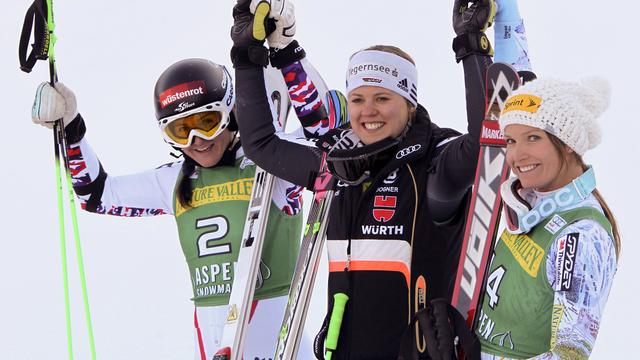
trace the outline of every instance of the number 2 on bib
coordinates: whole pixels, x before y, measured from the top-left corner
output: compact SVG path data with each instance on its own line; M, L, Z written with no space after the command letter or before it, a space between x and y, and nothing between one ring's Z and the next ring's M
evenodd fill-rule
M212 255L226 254L231 252L231 243L211 244L222 239L227 235L229 230L228 221L224 216L214 216L209 218L199 219L196 222L196 229L201 229L210 227L214 229L203 233L197 238L198 252L198 256L201 257Z

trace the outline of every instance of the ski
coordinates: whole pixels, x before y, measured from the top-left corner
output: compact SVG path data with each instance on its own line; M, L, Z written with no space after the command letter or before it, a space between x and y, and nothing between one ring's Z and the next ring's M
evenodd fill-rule
M509 168L506 162L506 144L498 123L498 119L508 97L520 84L520 77L517 71L509 65L502 63L494 63L487 68L486 79L486 97L485 118L483 122L480 137L480 148L477 169L468 213L452 300L452 304L461 314L465 315L470 326L474 326L475 313L482 290L485 271L487 267L490 253L493 248L499 225L501 208L500 185L509 177Z
M287 303L275 352L274 359L285 360L297 358L300 341L303 335L303 329L315 281L327 229L328 217L336 183L326 167L326 152L324 152L319 174L315 181L313 203L309 213L304 231L299 254L296 264L288 297ZM346 107L346 99L340 91L330 90L325 97L325 105L331 127L339 127L349 122ZM332 141L339 148L351 148L357 145L357 141L350 135L351 131L345 130L339 132ZM327 148L322 144L318 145L322 148Z
M244 339L249 321L256 284L259 273L263 244L267 226L275 176L256 166L251 196L240 246L238 258L234 267L234 275L226 319L223 329L223 334L220 348L214 356L213 360L242 360ZM270 99L276 110L275 115L284 131L290 106L286 86L279 72L269 68L265 73L265 80L269 87L273 89L270 95Z

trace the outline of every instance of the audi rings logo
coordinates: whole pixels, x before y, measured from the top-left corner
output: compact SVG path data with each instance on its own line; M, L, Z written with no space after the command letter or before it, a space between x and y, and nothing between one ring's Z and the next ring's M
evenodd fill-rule
M421 144L416 144L407 147L397 152L396 157L396 159L400 159L413 153L417 151L421 148Z

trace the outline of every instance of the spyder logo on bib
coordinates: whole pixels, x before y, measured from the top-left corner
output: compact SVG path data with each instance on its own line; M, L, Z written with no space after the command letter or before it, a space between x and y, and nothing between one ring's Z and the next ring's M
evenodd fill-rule
M571 288L573 271L575 267L576 256L579 236L579 233L570 233L559 239L558 246L558 251L556 259L556 278L555 289L558 291L566 291Z

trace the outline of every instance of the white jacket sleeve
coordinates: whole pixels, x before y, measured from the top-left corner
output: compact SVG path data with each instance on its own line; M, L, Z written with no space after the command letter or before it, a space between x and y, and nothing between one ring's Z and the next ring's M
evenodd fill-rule
M83 209L94 213L130 217L150 216L168 214L173 214L173 192L181 167L181 162L164 165L158 168L135 174L123 176L114 176L107 174L85 138L79 142L68 146L69 165L72 178L73 187Z

